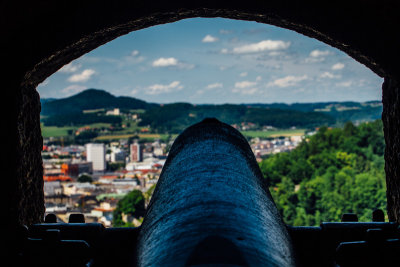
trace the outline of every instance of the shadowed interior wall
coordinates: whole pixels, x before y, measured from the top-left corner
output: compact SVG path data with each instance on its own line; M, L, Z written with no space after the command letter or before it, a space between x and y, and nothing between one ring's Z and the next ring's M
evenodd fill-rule
M386 78L383 87L383 109L382 118L384 127L385 141L386 145L385 154L385 169L386 175L387 197L388 215L390 220L400 222L400 164L399 166L400 158L400 103L399 84L394 79Z
M129 32L155 25L192 17L219 17L248 20L271 24L293 30L324 42L345 52L368 67L386 80L383 90L389 90L389 93L384 92L384 111L385 136L387 144L386 157L386 166L388 186L388 207L390 219L399 221L400 193L397 186L400 176L400 170L396 167L400 152L399 141L400 133L398 125L399 94L397 83L399 79L399 58L400 37L398 30L400 16L398 16L399 4L395 1L387 0L373 1L369 0L337 1L327 4L323 1L266 1L249 0L238 3L219 1L198 1L188 4L183 4L178 1L83 1L50 1L46 0L28 1L16 1L6 0L1 2L2 64L8 68L2 80L3 99L12 106L3 105L5 137L4 148L7 153L7 160L1 163L4 170L8 218L7 223L11 226L18 224L28 224L40 221L44 213L41 151L42 141L39 124L40 109L39 96L35 89L37 85L64 65L103 44Z

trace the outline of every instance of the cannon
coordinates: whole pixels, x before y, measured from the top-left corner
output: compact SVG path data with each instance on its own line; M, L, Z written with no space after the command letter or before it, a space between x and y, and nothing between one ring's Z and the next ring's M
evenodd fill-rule
M136 228L105 228L99 223L85 223L83 216L73 215L69 223L57 223L50 214L43 223L21 228L19 238L21 245L16 262L24 266L92 266L356 266L359 261L365 266L383 266L387 263L400 260L400 246L398 224L383 222L379 219L366 223L359 223L354 215L348 214L343 217L343 222L334 223L326 222L317 227L293 227L285 225L273 201L265 181L246 139L234 128L215 119L207 119L186 129L175 141L171 149L146 212L142 225Z
M239 132L228 125L213 119L207 119L186 129L176 140L172 146L150 203L139 234L137 262L141 266L193 266L205 264L222 264L238 266L295 266L294 257L289 234L276 208L248 142Z

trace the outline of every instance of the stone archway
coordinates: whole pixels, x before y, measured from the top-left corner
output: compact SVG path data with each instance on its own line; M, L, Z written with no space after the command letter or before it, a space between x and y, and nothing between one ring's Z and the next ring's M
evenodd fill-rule
M101 45L129 32L155 25L193 17L221 17L262 22L293 30L326 43L347 53L385 79L383 87L383 101L384 105L383 120L387 147L385 152L388 195L388 211L390 220L400 221L400 170L397 166L400 156L400 129L398 81L400 77L398 62L400 58L397 50L400 45L400 39L396 30L400 20L398 16L399 4L392 0L371 1L336 1L334 6L327 6L325 2L308 0L299 2L285 1L263 1L251 0L237 4L203 0L189 5L182 4L178 1L157 1L150 2L128 1L82 1L73 0L63 3L42 0L34 1L2 1L2 29L5 46L4 65L11 66L4 78L5 97L14 100L5 122L6 136L5 148L11 155L3 165L9 180L7 180L9 225L28 224L41 221L44 213L41 151L42 147L42 139L40 129L40 104L36 86L45 79L64 65Z

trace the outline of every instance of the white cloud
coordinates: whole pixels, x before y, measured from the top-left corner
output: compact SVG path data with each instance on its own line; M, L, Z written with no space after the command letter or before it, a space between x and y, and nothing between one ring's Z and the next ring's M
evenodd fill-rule
M134 55L131 54L131 55L125 57L117 62L117 66L121 68L129 66L133 64L137 64L142 62L146 59L144 57L139 55L140 54Z
M242 74L241 72L239 76L241 77L245 77L249 74L246 72L242 72Z
M325 51L319 50L312 50L314 51L310 52L310 57L314 57L314 58L326 56L331 54L332 53L328 50L323 50Z
M218 38L210 35L206 35L202 40L203 43L210 43L218 41Z
M311 51L309 55L310 56L305 59L306 64L307 63L315 63L322 62L325 60L325 56L331 55L332 53L328 50L320 50L316 49L316 50Z
M242 81L240 82L236 82L235 84L235 88L246 88L251 87L257 85L257 82L246 81Z
M155 67L175 67L181 69L192 69L196 66L195 65L182 62L173 57L167 58L160 57L162 58L156 59L158 60L153 61L152 66Z
M254 53L266 51L270 51L283 50L289 48L289 47L291 43L290 42L286 42L279 40L264 40L257 43L250 44L237 47L233 48L232 53L237 54ZM222 53L226 53L229 51L226 49L221 50Z
M145 93L151 95L156 95L160 94L173 92L175 91L179 91L183 89L183 85L181 85L180 81L174 81L169 84L165 85L161 84L155 84L148 87L146 89Z
M267 55L272 56L279 56L283 54L282 52L274 51L272 52L271 52Z
M64 73L72 73L77 71L81 66L80 64L75 64L71 62L71 63L68 64L63 66L59 71L59 72Z
M67 96L75 94L80 92L86 89L87 89L87 87L80 85L72 85L70 86L69 86L61 90L62 93Z
M307 75L299 76L294 76L290 75L279 79L274 80L274 81L267 84L267 86L277 86L282 88L285 87L294 86L303 81L308 79L308 77Z
M92 69L86 69L81 72L82 73L71 75L68 79L69 82L85 82L89 80L96 72Z
M325 61L325 57L308 57L305 59L305 63L316 63Z
M336 83L336 86L343 87L349 87L353 85L353 82L351 81L343 81L345 82Z
M345 66L345 64L341 63L337 63L333 65L331 69L334 70L340 70L344 68Z
M339 75L335 75L329 72L325 72L321 74L320 77L322 78L337 79L342 77Z
M163 57L158 59L154 61L153 60L152 66L155 67L165 67L174 66L178 65L178 61L177 59L172 57L168 58L163 58Z
M257 93L259 93L259 89L255 87L251 87L247 88L243 88L239 89L240 88L235 88L231 91L234 93L239 93L243 95L253 95Z
M223 86L223 84L221 83L212 83L214 84L210 84L206 86L206 89L211 89L222 88Z
M138 50L134 50L130 53L132 54L130 55L134 57L139 55L140 54Z
M257 76L255 81L245 81L237 82L234 84L234 88L232 90L233 93L239 93L243 95L253 95L260 92L259 88L256 87L258 84L262 79L262 77L261 76Z

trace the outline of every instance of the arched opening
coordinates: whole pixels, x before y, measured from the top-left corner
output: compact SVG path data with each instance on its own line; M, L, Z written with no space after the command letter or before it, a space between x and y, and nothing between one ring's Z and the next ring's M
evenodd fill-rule
M150 125L150 135L126 128L126 124L137 123L131 120L119 124L120 130L111 129L109 125L95 125L85 133L90 134L97 127L110 133L100 133L96 141L107 142L108 157L114 154L111 149L123 149L121 145L110 146L111 140L132 139L136 137L175 135L190 125L203 119L204 113L236 126L246 136L261 137L261 141L252 140L260 161L274 152L292 149L301 142L278 138L287 135L291 137L304 132L304 127L310 132L328 122L321 118L314 123L305 120L318 113L307 114L303 112L318 112L335 116L337 122L328 124L342 126L348 120L358 123L371 117L350 117L350 110L359 110L358 115L368 111L363 107L379 105L372 117L376 119L380 118L380 79L363 70L358 64L341 52L293 32L262 24L216 19L194 19L134 32L106 45L67 65L38 88L39 92L49 97L64 94L68 96L88 88L110 89L112 93L137 97L150 103L166 104L154 110L152 116L142 113L123 111L125 117L135 116L145 120L138 129L146 130L146 125ZM331 184L336 184L335 179L353 180L370 161L352 173L351 166L356 165L357 157L366 158L365 153L354 153L354 148L339 148L339 142L350 142L346 146L353 146L369 136L351 136L360 140L341 140L346 136L341 132L333 133L320 133L321 139L313 138L309 149L320 149L317 154L304 154L300 165L293 164L302 156L291 157L274 157L261 163L281 212L289 224L304 225L318 225L322 221L340 220L341 213L353 211L350 202L336 201L330 213L320 210L311 214L304 213L315 209L315 203L306 203L308 198L320 198L328 192L315 192L326 186L321 180L332 179ZM203 104L219 104L220 103L247 104L257 111L261 107L271 110L276 108L294 110L287 116L304 115L295 122L281 116L279 123L275 120L258 121L255 117L273 117L277 114L252 112L236 122L234 116L243 116L237 107L225 107L224 113L218 113ZM147 179L139 169L135 175L132 163L128 173L112 173L95 176L101 185L107 178L138 178L149 186L155 179ZM332 201L345 191L352 195L351 190L361 186L350 180L345 186L340 184L330 194ZM325 163L338 169L334 171L321 170L314 181L307 177L300 178L302 172L314 173ZM74 128L48 128L48 132L54 129L72 132L68 136L82 137L86 123ZM99 110L102 106L87 106L82 112L105 115L114 110ZM329 138L338 139L332 147L316 148L316 143ZM379 173L380 187L383 183L383 149L380 150L381 163L374 173ZM325 103L336 101L351 100L362 102L373 99L378 100L372 103ZM168 103L181 101L199 104L204 108L189 105L168 105ZM154 115L167 113L177 109L183 116L169 115L161 118ZM42 103L42 114L49 115L49 109L55 109L46 103ZM60 126L63 119L59 116L47 125ZM280 178L289 175L293 188ZM370 215L358 214L364 222L370 220ZM192 36L180 32L182 28L191 29ZM98 211L108 212L98 206L94 202L93 207ZM323 164L315 163L325 157L330 159ZM72 109L77 108L77 104L68 103L67 108ZM286 131L268 131L268 128L282 128ZM271 162L280 162L280 167L269 166ZM93 93L87 103L96 102ZM333 150L331 154L322 154L323 150ZM110 50L118 51L115 57L111 56ZM111 80L126 81L112 85ZM173 42L165 38L173 33ZM99 65L102 61L107 63L105 69ZM61 111L61 102L57 102L56 108ZM164 140L161 145L167 146L170 140ZM207 59L207 53L218 60ZM133 152L125 148L126 156ZM293 127L301 128L294 131L287 130ZM379 199L385 198L381 189ZM106 72L112 72L112 77L108 78ZM295 198L303 200L298 202L289 200ZM87 83L92 78L100 81ZM64 137L62 146L69 141ZM358 204L365 209L365 203ZM173 122L175 126L164 123ZM200 32L195 28L204 28ZM88 193L94 190L88 187ZM212 70L206 73L205 68ZM321 102L312 104L306 102Z
M397 62L385 53L396 50L398 40L381 29L389 29L396 17L393 13L396 9L383 5L378 8L371 2L361 6L356 3L349 4L345 10L340 6L332 7L328 10L312 3L292 4L289 9L284 3L264 4L254 2L241 5L218 9L207 4L179 9L161 5L157 8L151 9L133 4L106 6L95 5L96 13L89 4L81 5L78 13L74 12L75 8L71 5L60 11L56 6L41 7L29 4L20 23L21 27L11 27L10 35L18 45L12 49L16 51L26 51L27 54L19 54L24 63L19 66L7 83L13 90L16 101L15 110L16 120L8 123L17 135L18 142L12 144L17 164L11 164L16 167L9 172L17 178L10 193L14 203L10 211L14 221L25 223L40 221L44 210L41 205L42 201L40 158L41 143L39 123L39 102L34 88L47 77L68 62L104 43L128 32L153 25L174 21L184 18L200 16L211 17L223 17L258 21L292 29L325 42L344 51L366 65L378 74L387 78L384 88L384 102L386 106L384 117L386 139L388 144L386 174L393 179L398 176L394 167L396 156L395 142L397 134L394 129L397 124L396 101L396 92ZM391 220L397 219L397 191L388 182L389 212ZM14 31L19 29L36 40L36 47L28 50L21 37L17 37ZM47 13L58 23L48 24L46 15L39 19L29 19ZM385 14L386 20L370 20L378 14ZM69 18L74 18L73 28L65 21ZM25 190L27 184L32 185L29 189L31 193L27 194ZM49 39L47 33L53 34L58 37ZM341 14L341 22L337 23L337 14ZM14 11L14 6L10 5L7 10ZM42 34L37 35L37 29L43 30ZM354 21L354 14L359 15L358 20ZM365 29L365 22L372 27ZM374 39L370 36L380 36ZM92 19L88 21L88 14ZM35 22L29 26L28 22ZM77 27L81 23L84 27ZM17 120L18 127L14 126Z
M16 61L20 63L4 77L5 99L12 99L12 108L6 111L12 114L5 119L6 137L11 142L5 142L6 151L12 151L10 156L3 164L7 175L13 178L6 181L9 202L7 226L13 231L15 227L21 224L30 224L41 221L44 213L42 187L42 174L40 153L42 146L39 118L40 109L39 98L35 90L36 86L58 69L72 60L113 39L126 33L153 25L165 23L191 17L222 17L249 20L272 24L294 30L327 43L344 51L385 79L383 87L383 119L386 143L385 158L385 168L387 179L388 213L390 221L399 221L400 194L398 188L400 173L398 168L400 131L398 82L400 78L397 52L400 42L398 35L394 35L399 21L397 12L398 4L391 1L353 1L330 6L312 1L304 1L300 3L247 1L239 4L198 2L184 8L180 2L171 1L167 4L156 2L146 3L128 2L130 3L86 2L71 1L60 7L58 3L9 1L2 4L5 46L4 63L9 66L14 66Z

